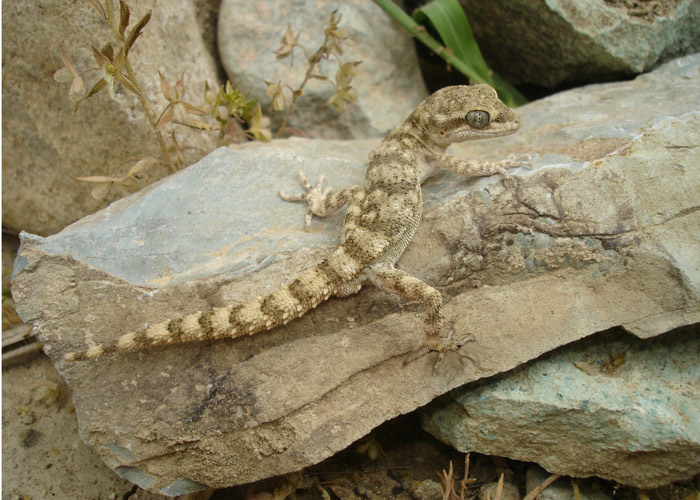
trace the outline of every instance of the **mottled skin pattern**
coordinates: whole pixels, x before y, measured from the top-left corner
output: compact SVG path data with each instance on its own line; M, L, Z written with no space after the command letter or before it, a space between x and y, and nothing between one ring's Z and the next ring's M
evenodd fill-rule
M235 304L170 320L124 335L109 344L94 346L83 352L69 353L65 359L72 361L92 359L109 353L142 349L147 347L223 338L234 338L271 329L301 316L331 296L346 296L357 292L365 284L371 283L386 292L423 303L427 309L427 335L424 347L408 359L415 359L430 351L440 353L434 371L448 350L457 350L460 346L448 337L441 337L444 322L441 295L436 289L396 268L396 263L417 230L422 210L421 184L441 167L461 175L476 176L507 175L506 169L523 164L515 160L492 162L459 159L444 153L449 144L470 140L505 135L515 132L520 126L520 119L497 98L496 92L488 85L450 87L439 90L422 102L410 116L384 139L370 154L365 186L355 186L339 191L310 186L300 171L306 194L289 196L280 191L280 196L287 201L305 200L308 204L307 228L313 215L324 217L347 205L342 242L324 261L269 295L247 303Z

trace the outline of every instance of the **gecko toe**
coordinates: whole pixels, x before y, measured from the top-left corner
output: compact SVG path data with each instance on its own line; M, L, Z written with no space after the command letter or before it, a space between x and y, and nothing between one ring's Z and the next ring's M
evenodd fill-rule
M445 355L448 351L454 351L461 357L466 357L471 359L469 355L461 351L461 347L467 343L474 340L474 336L470 335L459 342L454 341L451 337L443 337L428 339L421 348L407 356L404 360L404 365L412 362L429 353L434 351L438 353L438 357L432 369L434 375L438 375L440 366L444 359Z

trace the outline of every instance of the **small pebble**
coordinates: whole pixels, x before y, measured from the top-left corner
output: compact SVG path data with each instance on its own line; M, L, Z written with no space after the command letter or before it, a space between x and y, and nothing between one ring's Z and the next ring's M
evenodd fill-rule
M21 432L18 437L20 442L20 446L24 448L29 448L36 445L39 437L39 433L33 429L29 428Z
M22 416L21 421L23 424L28 425L32 424L34 421L34 416L31 414L29 413Z
M521 498L518 487L514 483L504 482L502 492L500 498L502 500L520 500ZM479 489L478 500L485 500L488 498L495 499L498 486L497 481L483 486Z
M429 479L420 482L417 487L414 488L412 492L413 497L417 500L441 500L442 496L439 485L436 481L430 480Z

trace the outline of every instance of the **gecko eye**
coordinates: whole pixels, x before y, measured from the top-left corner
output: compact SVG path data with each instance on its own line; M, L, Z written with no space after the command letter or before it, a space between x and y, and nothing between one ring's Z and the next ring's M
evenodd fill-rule
M481 129L487 126L490 121L490 117L488 113L484 111L478 110L471 110L466 115L466 121L469 126L476 129Z

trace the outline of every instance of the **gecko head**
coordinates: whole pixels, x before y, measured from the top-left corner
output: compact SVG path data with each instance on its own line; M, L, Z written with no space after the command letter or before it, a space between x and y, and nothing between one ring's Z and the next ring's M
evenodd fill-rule
M503 103L498 98L496 91L489 85L481 84L470 86L452 86L438 90L421 103L412 115L413 123L423 130L434 143L442 147L455 143L492 136L498 136L514 133L520 126L520 118Z

